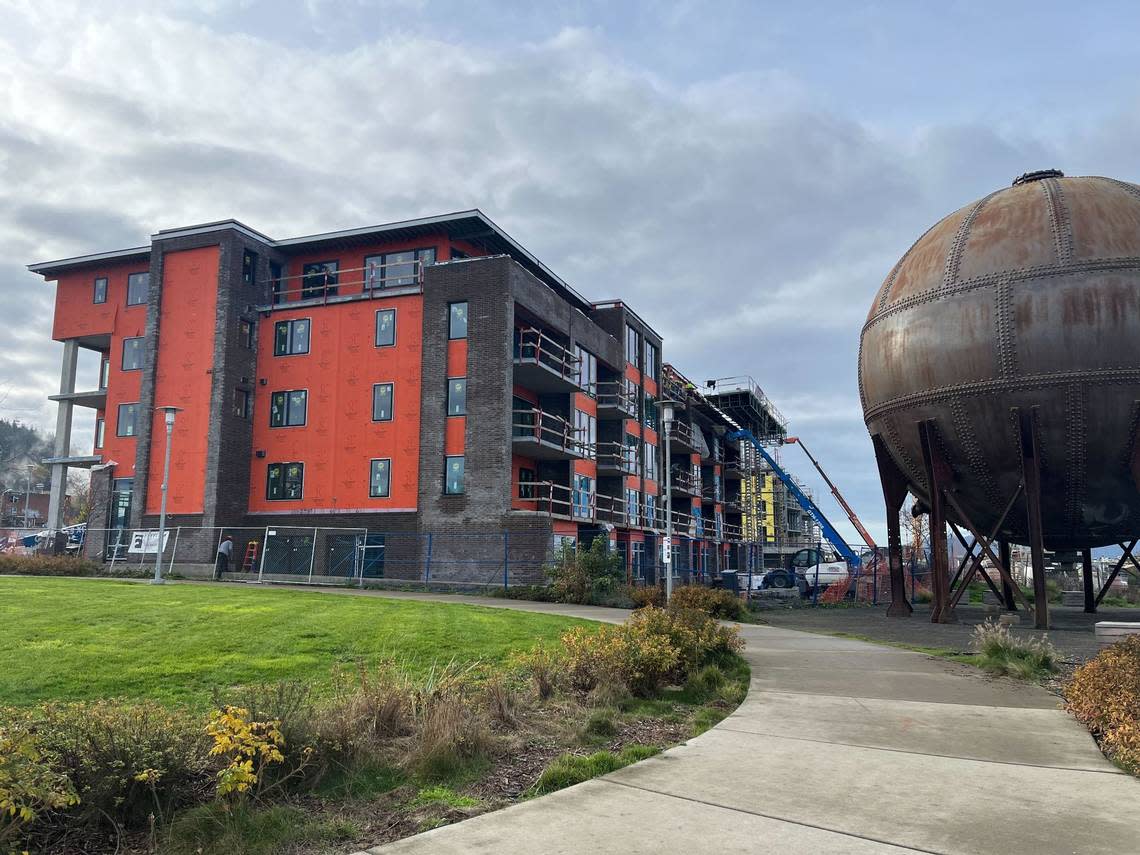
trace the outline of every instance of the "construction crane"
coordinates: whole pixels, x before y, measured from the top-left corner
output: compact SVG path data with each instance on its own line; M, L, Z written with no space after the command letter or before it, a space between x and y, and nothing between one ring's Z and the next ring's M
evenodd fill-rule
M827 475L818 461L811 453L803 442L797 437L792 436L784 438L784 444L798 444L828 486L836 501L844 511L851 523L871 550L877 552L878 547L853 510L844 498L836 486Z

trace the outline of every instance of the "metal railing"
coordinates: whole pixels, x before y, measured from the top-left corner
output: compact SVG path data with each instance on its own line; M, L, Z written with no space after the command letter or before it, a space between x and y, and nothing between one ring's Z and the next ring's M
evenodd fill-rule
M622 442L612 441L597 443L597 461L599 468L614 469L621 471L627 474L636 474L638 465L638 447L630 446Z
M696 496L700 496L702 492L702 482L701 477L693 472L691 467L672 466L670 471L671 485L674 490Z
M540 365L573 384L580 385L579 365L580 360L573 352L537 327L518 329L518 337L515 348L514 359L515 363L530 363Z
M327 303L330 297L361 295L374 298L382 295L385 290L399 287L422 286L425 263L418 260L368 265L364 267L342 269L277 277L271 280L272 298L271 310L290 308L291 304L301 301L318 301L322 304ZM343 274L360 274L346 279ZM396 272L389 268L400 268Z
M600 382L597 385L597 402L599 408L610 408L620 410L629 417L635 417L637 410L636 393L627 387L625 383L621 380Z
M557 449L571 456L582 457L591 457L594 453L594 447L582 437L585 431L573 425L562 416L544 411L538 407L512 410L512 439L534 440L545 446Z
M686 422L678 420L674 420L670 429L670 442L676 442L696 451L700 447L695 437L693 426Z

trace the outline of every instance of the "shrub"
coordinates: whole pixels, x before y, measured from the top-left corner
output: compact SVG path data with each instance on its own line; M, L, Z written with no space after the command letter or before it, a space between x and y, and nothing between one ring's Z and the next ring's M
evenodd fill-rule
M8 847L24 837L30 827L47 813L71 807L78 799L71 782L53 767L52 758L46 754L36 735L17 722L16 726L0 726L0 851L7 851Z
M615 591L624 582L624 572L619 554L610 551L608 543L604 538L597 537L587 550L579 550L567 543L560 549L554 564L547 570L557 601L581 604L590 603Z
M617 734L617 725L614 719L613 711L609 709L600 709L593 712L582 727L582 735L587 738L608 738Z
M1028 679L1040 679L1058 671L1058 653L1046 638L1027 638L1014 636L1007 626L988 621L975 627L972 633L971 645L978 655L978 664L984 669L997 675L1005 675Z
M46 752L53 756L56 767L69 779L80 801L71 812L72 822L91 828L112 824L129 828L145 827L149 814L169 817L173 809L201 798L209 789L211 764L208 755L210 745L199 718L186 713L169 710L153 702L142 702L129 705L101 701L90 703L48 704L27 715Z
M352 676L342 675L336 682L332 699L320 713L317 728L317 742L322 758L342 768L376 760L379 749L387 740L410 733L412 724L413 691L407 679L392 663L383 663L370 670L361 666Z
M560 756L545 769L532 790L537 795L547 794L616 770L660 753L658 749L641 745L630 745L618 754L607 751L602 751L585 757L577 755L567 754Z
M658 585L630 585L628 595L635 609L643 608L649 606L664 607L665 603L664 589Z
M491 719L500 726L514 729L518 724L517 714L518 702L515 691L500 677L495 677L487 681L483 688L483 693L486 706Z
M1133 635L1100 651L1097 656L1076 670L1065 688L1065 696L1068 709L1097 736L1106 753L1126 770L1140 776L1140 636Z
M730 591L722 589L715 589L699 585L685 585L674 590L668 605L670 609L695 609L716 618L731 620L741 620L746 614L744 602Z
M564 666L562 658L543 647L537 647L529 653L517 657L517 663L531 678L538 696L542 700L547 700L552 697L563 675Z
M594 632L579 626L564 634L562 640L565 651L567 674L572 688L583 693L588 692L601 683L611 682L625 685L632 694L644 697L657 692L676 671L680 661L677 649L670 644L668 637L647 630L646 626L631 619L625 624L604 626Z
M432 695L423 708L416 741L408 758L409 767L428 779L444 779L454 776L487 756L491 746L491 738L483 722L472 707L458 692L446 691Z
M681 676L698 666L730 653L734 653L744 648L737 627L725 627L703 612L690 609L672 608L668 610L646 608L633 613L628 624L640 626L645 633L666 638L678 653Z
M226 693L224 697L215 691L214 706L218 710L230 706L247 709L252 720L276 722L283 739L282 752L285 758L280 766L265 770L273 781L279 776L292 775L297 768L308 765L312 760L312 750L320 741L318 721L322 726L336 721L338 692L330 705L319 717L310 687L297 681L286 681L273 684L257 684Z
M0 574L7 575L58 576L92 576L101 575L107 572L101 563L73 556L35 555L10 555L0 554Z
M213 712L206 727L207 734L213 741L209 754L222 760L224 764L216 776L216 792L219 797L231 796L240 798L250 794L257 794L265 784L264 770L285 760L282 751L284 740L277 721L258 721L253 719L246 708L227 706Z

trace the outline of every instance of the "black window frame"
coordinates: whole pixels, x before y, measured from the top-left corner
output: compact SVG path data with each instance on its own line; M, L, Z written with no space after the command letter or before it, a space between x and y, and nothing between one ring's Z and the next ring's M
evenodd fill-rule
M93 304L103 304L107 302L108 290L109 286L108 277L95 277L93 283Z
M464 340L468 338L469 330L469 301L458 301L448 303L448 340ZM462 307L462 334L456 334L456 310Z
M447 417L458 417L467 415L467 383L468 379L465 375L460 377L451 377L447 378L446 412ZM452 405L453 401L452 396L457 384L462 384L460 390L456 393L462 395L461 406L460 411L452 412Z
M249 389L234 388L234 403L233 410L235 417L240 418L247 421L251 419L253 407L253 394Z
M94 448L101 449L104 447L105 439L105 417L96 419L94 438Z
M391 498L391 458L370 458L369 485L369 498ZM386 469L385 492L379 493L374 491L375 479L375 472L376 464L381 462L386 464Z
M279 262L269 261L269 273L271 285L271 298L272 304L276 305L285 301L283 274L283 270L282 266Z
M145 305L148 301L150 278L150 271L140 271L134 273L128 274L127 281L126 306ZM132 300L132 284L138 281L139 277L145 277L145 288L143 292L141 300Z
M116 416L116 436L127 438L137 437L138 433L138 417L141 405L140 402L123 402L118 405ZM123 411L125 407L129 407L133 408L130 423L132 430L130 433L124 433L122 429L123 425Z
M109 354L102 357L101 361L99 379L99 390L106 390L109 384L110 370L110 360Z
M375 320L375 329L374 342L376 347L395 347L397 340L397 325L398 321L396 308L385 308L377 310ZM391 315L391 342L381 342L380 338L381 326L380 319L382 315Z
M241 276L243 285L252 286L256 284L256 279L257 267L259 259L258 254L248 249L243 250Z
M373 384L372 401L372 421L376 423L394 421L394 382L388 381ZM382 387L389 387L389 393L388 398L389 408L388 417L377 417L377 391Z
M659 380L660 351L659 347L647 338L644 338L643 351L644 351L642 371L646 377L655 381Z
M519 486L518 491L518 498L521 500L536 500L537 470L527 467L520 467L518 477Z
M626 336L626 360L630 364L640 368L641 352L638 332L633 326L627 323L625 332Z
M274 356L277 357L309 354L311 346L311 319L307 317L277 321L274 326ZM295 350L295 329L298 324L304 324L306 328L305 342L306 346L304 350ZM288 331L286 337L286 350L280 350L280 336L278 332L282 326L288 326Z
M269 463L267 467L266 494L266 501L297 501L303 499L304 489L304 463L299 461ZM285 477L290 466L300 467L299 478L299 491L297 495L286 495L290 482L298 479ZM274 467L280 467L280 484L282 495L275 498L272 494Z
M270 393L269 422L269 427L274 429L279 428L305 427L307 423L307 389L294 389L290 390L277 390ZM292 421L292 395L303 394L303 412L301 422ZM280 396L281 402L279 423L275 423L275 417L278 411L277 401Z
M578 385L584 389L586 394L596 399L597 393L598 360L596 356L580 344L576 344L574 348L576 357L578 361Z
M435 265L438 258L437 247L431 246L372 254L364 258L364 292L400 287L406 287L419 284L421 277L417 272L417 261L420 274L425 266ZM406 265L411 264L411 276L397 276L387 272L388 266ZM411 259L404 261L388 261L389 257L411 255ZM375 269L379 270L379 280L373 279ZM430 254L430 261L423 260ZM378 261L378 268L372 265Z
M301 299L316 299L337 295L339 280L339 258L325 261L305 263L302 267L302 275Z
M143 359L143 348L141 344L136 346L132 344L132 349L137 348L137 365L129 368L127 364L128 343L139 342L144 342L145 336L138 336L136 337L127 337L123 339L120 365L121 371L141 371L143 367L142 363Z
M465 455L446 455L445 460L444 483L444 495L465 495ZM452 489L448 474L451 470L452 461L460 460L459 479L458 489Z
M242 347L248 350L255 350L256 343L255 338L256 324L251 320L243 318L239 320L239 341Z

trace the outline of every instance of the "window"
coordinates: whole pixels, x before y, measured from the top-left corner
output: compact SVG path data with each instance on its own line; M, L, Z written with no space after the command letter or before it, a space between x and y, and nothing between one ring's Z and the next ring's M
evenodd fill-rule
M450 249L450 260L456 260L469 258L468 254L462 250L452 246Z
M233 409L234 415L239 418L247 420L251 417L252 411L252 394L249 390L239 389L234 389Z
M242 346L249 350L253 350L254 346L255 326L253 322L248 320L239 320L239 340Z
M270 262L269 266L273 304L278 304L284 301L285 297L284 292L285 284L282 277L282 268L280 264L276 262Z
M645 525L649 527L655 527L657 518L657 496L650 494L646 494L645 499Z
M109 382L109 366L110 362L109 357L104 357L101 362L99 385L99 389L103 390L107 389Z
M391 463L390 459L372 459L370 463L370 487L369 496L375 498L387 498L390 494L390 473Z
M142 370L143 337L124 338L121 366L122 371L135 370Z
M140 408L140 404L136 403L127 403L118 405L118 414L116 428L116 435L122 437L132 437L137 435L137 419Z
M588 457L594 457L596 453L597 441L597 422L595 417L583 411L575 409L575 425L576 431L575 440L579 453Z
M309 352L310 324L309 318L276 322L275 327L274 356L305 354Z
M368 256L364 259L365 273L365 286L366 290L413 285L420 281L423 267L433 265L436 260L436 251L434 247Z
M304 265L302 269L302 282L301 299L319 298L327 296L333 296L337 294L338 273L338 261L329 261L327 262L309 263Z
M626 506L627 524L631 526L639 525L639 515L640 499L638 490L630 488L626 488Z
M656 446L645 442L644 448L645 462L645 479L657 481L659 478L658 459L656 453Z
M518 497L521 499L535 499L536 495L536 483L537 478L536 471L532 469L524 467L520 467L518 475Z
M95 448L102 448L104 444L105 434L105 418L98 418L96 421L94 445Z
M146 303L149 287L149 272L132 273L128 277L126 305L137 305Z
M645 340L645 355L643 367L643 371L648 378L656 380L658 376L659 355L657 346Z
M626 433L624 442L622 463L625 470L631 473L636 473L638 461L638 447L640 443L640 439L636 436Z
M656 431L658 427L659 412L656 403L656 398L651 395L647 394L644 397L644 423L646 427Z
M254 285L256 281L256 271L258 258L257 254L249 250L243 251L242 270L242 281L243 285L250 286Z
M634 365L638 365L639 350L638 345L638 335L635 329L627 324L626 327L626 358L628 362Z
M645 547L645 543L636 541L630 543L631 551L631 573L634 579L642 579L643 575Z
M271 396L270 419L270 427L288 427L305 425L307 414L307 390L290 390L273 392Z
M375 342L377 347L395 346L396 337L396 309L383 309L376 312L376 337Z
M448 336L450 340L463 339L467 338L468 334L468 302L458 302L449 304L449 332Z
M463 494L465 490L465 456L446 456L445 461L445 494L454 495Z
M373 398L372 421L388 421L393 419L393 405L394 383L381 383L373 385Z
M573 508L572 512L574 517L590 519L593 515L594 481L589 476L577 474L574 477Z
M467 382L467 378L449 378L448 382L447 405L447 415L451 416L466 415Z
M512 396L512 436L519 437L536 437L538 424L538 415L535 409L536 405L532 402L524 398Z
M266 496L268 500L297 500L303 497L303 488L304 464L300 462L288 462L286 463L271 463L267 468L267 491Z
M107 299L108 279L105 277L94 278L93 299L93 303L98 304L105 303Z
M589 396L596 397L597 387L597 358L579 345L575 345L575 355L578 360L578 385L582 387Z

